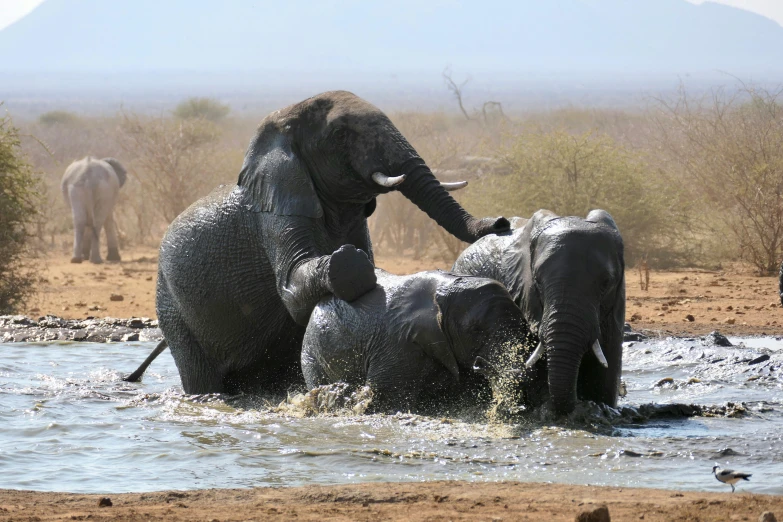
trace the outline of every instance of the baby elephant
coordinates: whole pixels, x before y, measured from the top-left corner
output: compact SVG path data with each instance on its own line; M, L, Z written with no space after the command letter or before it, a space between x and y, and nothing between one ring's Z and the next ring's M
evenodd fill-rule
M378 287L351 303L333 297L323 298L313 312L306 329L301 356L303 374L309 388L340 381L358 385L369 384L373 391L373 408L382 411L407 411L427 402L426 398L438 400L456 391L477 372L488 377L497 403L503 401L513 407L519 400L515 395L522 377L519 369L526 358L523 351L524 317L504 287L491 279L433 271L398 277L376 268Z

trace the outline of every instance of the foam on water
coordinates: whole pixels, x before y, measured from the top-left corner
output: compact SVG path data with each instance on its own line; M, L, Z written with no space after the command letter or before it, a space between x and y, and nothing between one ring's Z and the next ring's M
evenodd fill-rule
M751 482L740 485L741 490L783 494L783 382L779 376L783 361L783 343L772 338L742 339L744 345L722 348L694 340L671 339L626 344L623 369L628 393L621 405L688 403L704 405L743 403L746 413L737 418L721 416L619 423L558 423L528 420L521 424L488 423L474 411L459 418L438 418L400 413L393 415L356 415L352 402L338 412L312 415L290 400L281 406L279 397L248 397L184 396L169 352L164 352L148 371L142 384L123 383L120 375L135 368L153 347L152 343L104 344L0 344L0 488L85 492L114 492L323 483L448 479L544 481L722 491L728 487L717 482L710 472L715 462L752 473Z

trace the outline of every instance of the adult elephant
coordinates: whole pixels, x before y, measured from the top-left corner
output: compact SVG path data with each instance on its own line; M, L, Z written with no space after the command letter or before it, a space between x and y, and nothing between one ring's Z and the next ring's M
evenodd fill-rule
M622 365L622 348L625 307L624 257L622 238L612 217L604 210L593 210L584 218L558 216L548 210L539 210L528 220L514 218L514 231L509 234L484 238L466 249L452 266L455 272L493 278L504 284L525 316L530 333L537 348L527 363L533 370L542 390L547 390L555 411L566 414L573 409L577 398L616 406Z
M442 405L449 396L457 396L474 371L485 375L491 385L496 403L503 411L516 410L519 405L523 379L525 324L524 317L505 288L495 280L440 271L423 272L400 277L376 268L378 286L350 304L332 296L321 300L311 315L304 338L301 356L302 371L309 388L341 381L356 385L369 384L373 392L373 409L377 411L410 411L429 401Z
M487 234L509 230L508 221L503 218L476 219L467 213L447 192L413 148L381 111L353 94L339 91L324 93L271 114L264 119L250 145L236 186L222 186L192 205L173 221L161 243L157 287L157 310L159 322L181 376L186 393L232 392L280 389L301 376L298 364L304 328L316 303L328 294L350 302L376 286L372 251L366 219L374 211L376 196L397 189L456 237L471 243Z
M125 183L127 176L125 168L114 158L99 159L88 156L70 164L64 173L61 183L61 190L66 203L71 208L74 228L74 239L72 263L80 263L87 258L93 263L102 263L100 252L100 235L102 228L106 230L108 250L107 261L120 261L116 224L113 215L114 206L117 200L119 190Z

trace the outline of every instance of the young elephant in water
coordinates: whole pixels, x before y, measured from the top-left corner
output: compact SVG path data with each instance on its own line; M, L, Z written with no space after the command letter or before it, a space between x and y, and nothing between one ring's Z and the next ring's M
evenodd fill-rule
M496 399L515 407L518 400L516 390L520 389L523 341L525 330L523 315L503 286L490 279L433 271L398 277L377 268L378 287L351 303L332 297L324 298L313 311L306 330L301 357L303 374L309 388L341 381L351 384L369 384L374 391L373 405L376 410L407 411L424 402L425 395L436 400L451 392L475 371L489 378Z
M503 283L524 314L530 333L538 347L528 362L534 373L529 380L535 383L530 389L543 391L541 400L545 400L547 390L556 411L566 414L573 409L577 398L616 406L622 363L622 347L625 310L624 258L622 238L613 219L605 210L593 210L584 218L559 216L547 210L539 210L528 220L514 218L512 233L484 238L465 249L452 268L455 272L493 278Z

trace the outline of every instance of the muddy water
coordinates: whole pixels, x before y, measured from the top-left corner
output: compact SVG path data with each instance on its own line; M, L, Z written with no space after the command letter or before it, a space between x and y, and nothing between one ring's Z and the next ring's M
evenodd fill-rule
M155 347L153 343L103 344L0 344L0 488L82 492L118 492L219 487L273 486L370 481L415 481L441 479L542 481L720 491L729 490L710 474L715 462L754 474L738 490L783 494L783 378L783 342L765 338L744 340L745 346L722 348L694 340L671 340L626 344L624 360L628 394L621 404L678 403L713 405L743 402L746 412L738 418L712 417L660 420L613 426L594 422L558 427L556 423L529 420L522 424L488 424L476 415L445 419L410 415L325 415L305 417L293 406L283 413L261 398L188 397L182 394L176 369L168 351L157 359L140 385L121 382L121 372L131 371Z

